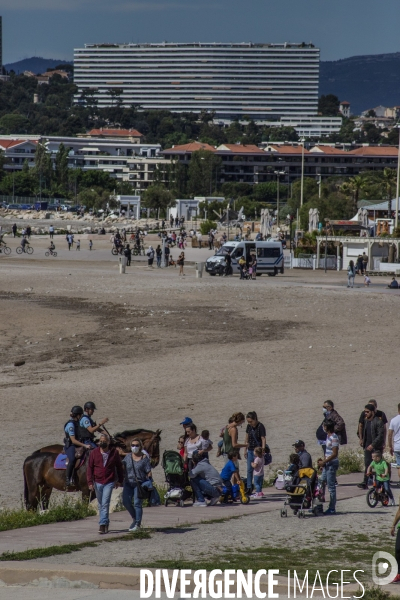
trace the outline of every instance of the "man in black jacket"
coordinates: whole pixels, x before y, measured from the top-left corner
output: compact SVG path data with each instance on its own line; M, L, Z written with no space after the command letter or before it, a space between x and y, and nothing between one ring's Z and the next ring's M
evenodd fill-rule
M372 461L372 453L376 450L383 452L384 440L384 425L382 420L377 417L375 413L376 409L373 404L367 404L364 409L365 419L360 429L360 444L364 450L364 461L365 469L363 482L357 485L360 489L368 489L368 481L367 470Z

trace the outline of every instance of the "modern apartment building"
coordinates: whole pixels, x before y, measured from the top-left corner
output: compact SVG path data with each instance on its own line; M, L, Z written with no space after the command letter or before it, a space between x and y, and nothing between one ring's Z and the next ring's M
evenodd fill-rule
M216 119L240 119L247 115L255 120L276 120L286 116L294 119L317 116L319 77L319 49L310 44L214 43L165 43L156 44L88 44L74 51L74 81L78 88L75 98L76 103L85 102L85 95L92 95L101 108L120 102L125 106L138 105L142 109L163 109L175 112L189 112L214 111Z

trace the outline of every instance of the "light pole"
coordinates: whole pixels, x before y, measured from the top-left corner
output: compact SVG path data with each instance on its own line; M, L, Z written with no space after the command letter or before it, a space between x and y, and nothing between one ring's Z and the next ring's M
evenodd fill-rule
M398 157L397 174L396 195L396 203L395 222L395 228L399 227L398 226L398 217L399 207L400 177L400 124L398 124L399 134L399 138Z
M302 152L301 171L301 193L300 204L301 208L303 206L304 190L304 144L305 140L306 139L302 138Z
M325 274L327 271L327 243L328 231L329 219L327 218L325 218L325 258Z
M279 218L280 198L280 176L286 174L285 171L274 171L274 173L277 177L277 220L276 222L278 228L279 226Z

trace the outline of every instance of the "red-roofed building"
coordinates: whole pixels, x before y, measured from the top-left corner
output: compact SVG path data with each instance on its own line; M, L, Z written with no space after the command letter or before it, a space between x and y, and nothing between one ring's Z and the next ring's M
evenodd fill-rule
M26 160L30 167L34 167L34 160L38 139L17 139L19 138L12 139L8 137L6 138L0 138L0 149L4 154L6 161L4 168L9 171L22 170L23 166Z
M77 134L77 137L84 138L103 138L110 139L110 138L118 140L119 139L132 142L130 143L142 143L144 139L144 135L138 131L134 129L103 128L98 129L94 129L84 134Z

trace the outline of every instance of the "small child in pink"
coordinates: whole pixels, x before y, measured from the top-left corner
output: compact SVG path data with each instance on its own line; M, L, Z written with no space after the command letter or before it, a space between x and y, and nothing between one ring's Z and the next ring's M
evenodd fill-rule
M263 452L261 447L256 447L254 450L254 460L251 464L254 470L253 472L254 478L255 491L251 496L255 498L264 496L262 489L264 477L264 461Z

